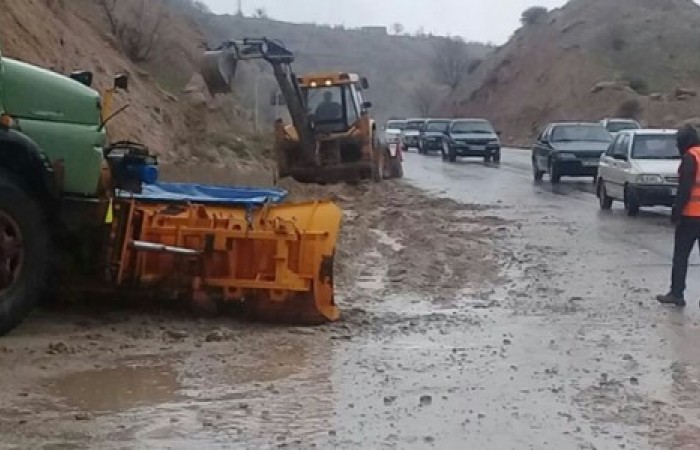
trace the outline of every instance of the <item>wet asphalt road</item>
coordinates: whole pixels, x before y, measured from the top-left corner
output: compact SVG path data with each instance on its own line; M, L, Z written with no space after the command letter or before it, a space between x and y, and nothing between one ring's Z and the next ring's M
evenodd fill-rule
M466 202L501 205L498 215L518 221L523 227L500 243L513 251L522 280L498 298L501 308L492 311L493 325L483 328L476 342L500 334L512 336L503 361L486 364L487 372L478 376L477 404L485 408L484 417L465 427L469 441L479 448L700 448L700 335L698 303L692 299L700 299L698 252L694 252L689 276L688 305L684 312L655 304L654 294L667 291L671 264L673 231L667 208L645 210L636 218L628 218L618 203L611 213L599 211L591 179L565 179L559 186L532 181L528 150L505 150L500 167L466 159L454 164L443 163L439 157L408 154L405 165L408 181L433 193ZM456 442L444 441L444 448L456 448ZM472 376L480 371L472 367Z
M552 185L545 174L544 182L533 182L529 150L505 149L501 165L485 164L477 158L464 158L453 164L443 163L438 155L422 157L412 153L408 154L405 164L408 180L413 184L434 193L461 201L490 204L501 201L506 207L505 215L518 219L524 216L536 220L539 214L555 216L560 220L570 221L579 227L586 226L596 237L591 244L595 247L597 241L610 244L629 254L638 254L643 257L624 263L620 269L639 268L640 276L650 277L648 287L664 292L668 287L670 266L672 255L673 226L669 223L670 209L665 207L643 208L638 218L627 218L620 202L616 202L611 213L600 211L591 178L564 178L560 185ZM694 276L691 268L688 281L689 287L688 298L700 300L700 277ZM700 252L694 252L690 260L693 266L700 264ZM661 268L661 277L657 277L656 268Z
M532 182L527 151L506 150L500 167L469 159L451 165L434 156L406 155L406 181L435 196L449 197L460 202L484 206L461 212L484 220L475 226L493 228L486 235L499 255L499 282L468 285L452 298L435 298L440 278L413 293L395 292L380 279L356 280L354 288L337 294L346 321L314 329L271 327L219 319L214 321L128 313L111 317L70 316L65 319L44 311L2 342L0 357L4 362L3 380L8 388L0 393L0 448L163 448L186 449L236 448L447 449L700 449L700 310L695 300L683 312L656 304L652 296L667 289L673 231L664 208L645 211L637 218L627 218L619 204L609 213L600 212L589 180L565 179L560 186ZM401 239L407 235L393 226L377 232L387 248L416 245L427 253L440 247ZM441 235L439 222L422 224L427 240L458 239L455 234ZM696 252L689 278L688 299L700 298ZM354 261L383 263L382 256L372 247ZM225 331L210 342L209 334L218 327ZM377 272L376 266L367 266L369 276Z

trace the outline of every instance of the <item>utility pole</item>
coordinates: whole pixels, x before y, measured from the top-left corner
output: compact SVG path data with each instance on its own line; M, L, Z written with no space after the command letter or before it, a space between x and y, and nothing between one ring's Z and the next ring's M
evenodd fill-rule
M258 74L255 79L255 99L254 122L254 130L256 133L259 132L259 81L262 75Z
M238 6L237 15L238 17L242 17L243 16L242 1L243 0L238 0Z

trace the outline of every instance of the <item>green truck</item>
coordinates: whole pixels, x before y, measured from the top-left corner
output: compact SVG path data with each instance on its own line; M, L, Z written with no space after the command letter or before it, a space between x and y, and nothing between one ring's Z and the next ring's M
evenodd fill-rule
M105 224L115 188L139 190L142 182L152 182L157 173L156 162L142 146L124 142L109 146L103 120L103 108L101 95L91 87L92 73L82 72L66 76L0 55L0 334L4 334L20 323L40 297L46 294L50 278L62 276L64 272L93 275L106 267L105 246L109 240L109 228ZM124 77L119 77L119 84L126 88Z

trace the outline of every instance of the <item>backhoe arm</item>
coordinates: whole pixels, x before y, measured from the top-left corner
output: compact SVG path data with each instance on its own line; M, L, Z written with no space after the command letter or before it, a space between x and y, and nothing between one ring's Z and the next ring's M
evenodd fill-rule
M274 75L284 98L294 126L298 133L303 154L306 162L316 165L316 141L313 133L312 124L308 116L306 105L291 65L294 60L294 54L282 45L266 38L255 39L249 38L241 40L224 42L216 49L207 51L202 60L200 71L211 94L228 93L232 91L232 85L239 61L261 59L266 61L272 66Z

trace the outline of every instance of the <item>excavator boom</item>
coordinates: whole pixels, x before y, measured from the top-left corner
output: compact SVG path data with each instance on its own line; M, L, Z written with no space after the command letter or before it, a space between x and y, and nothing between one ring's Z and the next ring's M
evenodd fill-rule
M280 43L266 38L248 38L241 40L234 40L226 41L213 50L209 50L205 53L201 63L200 71L209 90L212 95L232 92L232 87L239 61L258 60L264 60L272 66L274 75L282 93L301 142L302 154L306 163L316 165L316 141L313 133L311 120L308 118L306 105L291 65L294 60L294 54Z
M379 181L385 177L400 176L400 152L380 146L376 134L376 125L368 113L372 103L363 101L363 91L368 88L367 79L354 73L342 72L319 72L298 77L292 70L294 54L280 43L266 38L246 38L248 39L225 41L216 48L205 53L201 66L201 72L212 95L231 91L239 61L263 60L270 64L289 111L293 123L291 127L278 118L275 124L275 146L274 151L279 177L290 176L303 183L319 183L354 182L364 179Z

